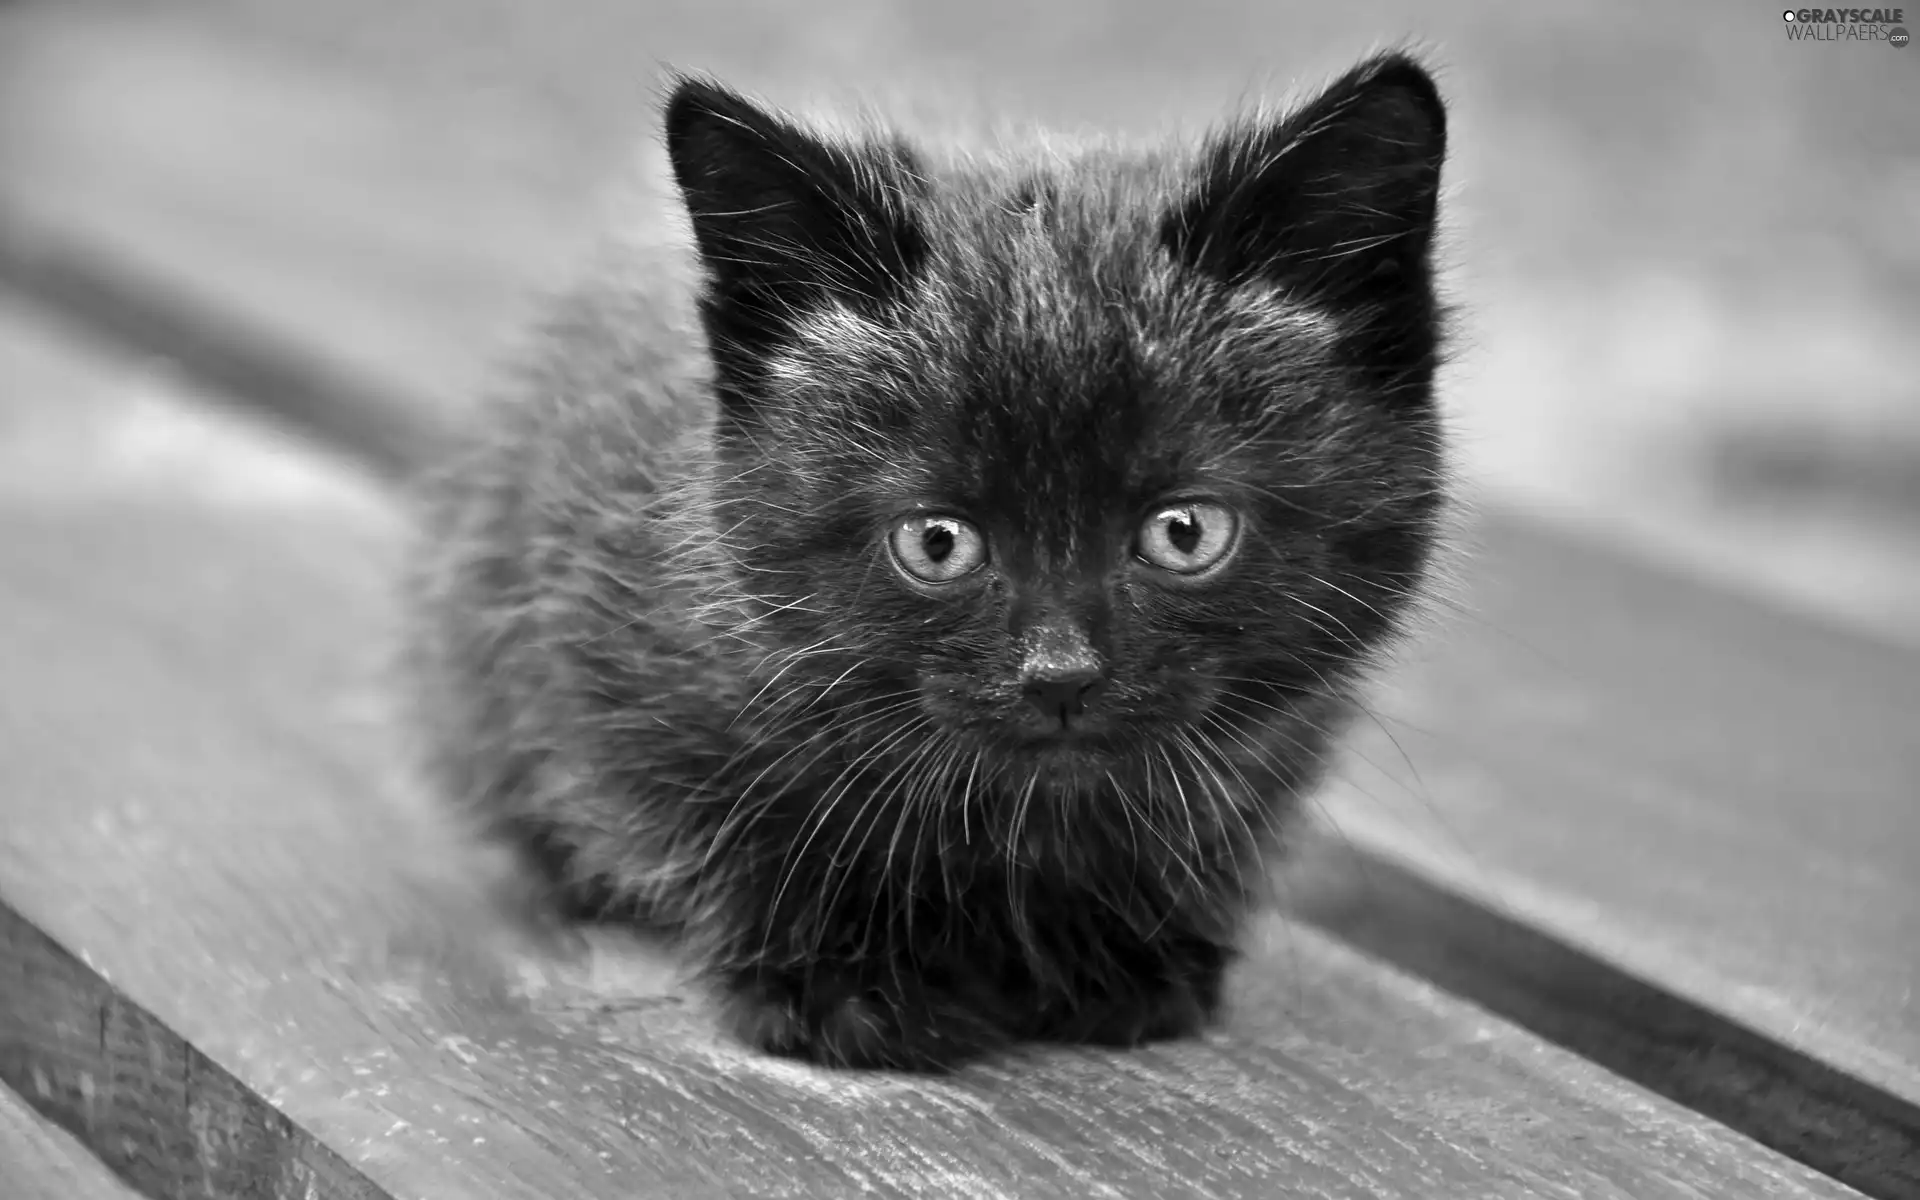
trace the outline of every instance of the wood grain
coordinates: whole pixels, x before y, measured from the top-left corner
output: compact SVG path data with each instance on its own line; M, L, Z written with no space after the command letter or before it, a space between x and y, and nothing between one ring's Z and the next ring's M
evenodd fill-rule
M1920 872L1920 655L1656 570L1640 568L1599 543L1498 518L1482 528L1468 592L1377 702L1381 720L1360 730L1341 783L1321 799L1328 818L1351 838L1596 954L1920 1106Z
M0 1185L10 1200L136 1200L137 1195L113 1175L84 1146L32 1110L9 1089L0 1086Z
M0 660L33 687L0 689L0 895L67 953L285 1117L280 1138L219 1141L265 1179L299 1129L396 1198L680 1195L1119 1196L1842 1196L1850 1191L1304 927L1270 923L1231 986L1231 1020L1208 1039L1132 1054L1050 1051L933 1081L823 1073L745 1053L721 1035L657 949L615 938L563 939L520 920L499 875L396 770L398 733L383 710L380 664L392 615L387 580L403 531L365 478L175 401L164 382L82 350L16 316L0 326L0 368L14 429L33 430L34 456L65 445L68 461L0 497ZM94 1012L81 979L70 1010L47 1012L45 972L0 974L0 1042L11 1073L47 1072L57 1095L80 1095L77 1058L47 1027ZM177 1112L177 1068L153 1058L156 1104ZM205 1168L204 1140L157 1140L190 1173ZM347 1173L312 1183L305 1195L353 1195L358 1182ZM8 962L45 960L12 942Z
M1350 845L1301 856L1314 882L1294 887L1293 915L1614 1073L1876 1198L1920 1198L1920 1109L1834 1066L1541 931L1525 919L1464 898L1448 883Z
M4 999L5 1025L0 1027L0 1077L55 1125L82 1139L95 1155L90 1170L79 1160L62 1167L51 1155L58 1148L76 1149L63 1132L59 1142L41 1140L41 1156L25 1174L47 1186L113 1177L157 1200L186 1196L225 1200L317 1194L361 1200L386 1200L382 1192L233 1077L4 904L0 904L0 997Z

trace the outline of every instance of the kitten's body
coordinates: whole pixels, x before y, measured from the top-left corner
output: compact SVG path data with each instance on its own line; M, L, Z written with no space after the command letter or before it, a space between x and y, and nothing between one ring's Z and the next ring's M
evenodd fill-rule
M897 142L823 143L705 83L684 83L667 109L669 148L708 275L700 329L675 323L688 304L617 268L564 302L537 354L433 482L415 648L435 768L447 789L531 853L574 911L676 930L744 1035L764 1047L837 1064L943 1067L1015 1039L1130 1042L1192 1031L1217 1009L1221 976L1283 826L1342 723L1357 674L1391 635L1424 573L1444 480L1431 386L1438 329L1427 261L1444 128L1438 98L1417 66L1390 57L1363 65L1290 123L1240 126L1195 152L936 165Z

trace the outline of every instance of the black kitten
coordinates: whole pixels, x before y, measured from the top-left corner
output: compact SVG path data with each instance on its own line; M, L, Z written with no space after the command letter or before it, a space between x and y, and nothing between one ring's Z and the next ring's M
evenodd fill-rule
M1432 383L1440 331L1429 260L1444 147L1444 104L1419 64L1390 54L1366 61L1288 117L1236 122L1195 150L939 163L892 135L850 141L811 133L710 82L681 80L664 112L668 155L691 218L705 285L683 290L621 262L562 304L539 353L433 484L415 643L436 767L446 787L533 855L576 914L645 922L678 932L740 1035L767 1049L831 1064L939 1069L1024 1038L1123 1044L1193 1033L1217 1011L1224 969L1298 795L1315 782L1361 671L1396 631L1423 581L1446 483Z

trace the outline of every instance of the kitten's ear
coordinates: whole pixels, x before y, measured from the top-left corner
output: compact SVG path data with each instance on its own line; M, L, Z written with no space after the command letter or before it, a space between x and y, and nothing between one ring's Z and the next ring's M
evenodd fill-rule
M815 136L716 83L682 77L665 105L666 148L712 286L704 305L718 358L756 354L780 337L795 316L833 298L862 311L887 298L916 271L925 249L906 194L917 178L916 163L903 145L843 146Z
M1203 152L1190 193L1163 219L1161 238L1179 262L1234 285L1258 279L1304 289L1308 295L1337 302L1425 266L1435 224L1440 176L1445 150L1445 106L1432 79L1416 61L1399 53L1364 61L1278 123L1236 126L1213 138Z

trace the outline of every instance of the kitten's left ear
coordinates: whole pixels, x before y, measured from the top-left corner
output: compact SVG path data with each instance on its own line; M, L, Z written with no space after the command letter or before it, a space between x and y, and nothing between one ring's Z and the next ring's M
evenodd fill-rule
M1304 289L1312 297L1338 302L1425 267L1436 220L1439 183L1446 142L1444 104L1430 75L1413 58L1397 53L1375 57L1358 65L1297 111L1276 123L1237 126L1214 138L1203 152L1191 192L1162 221L1161 238L1179 262L1234 285L1259 279Z
M679 79L664 109L666 147L711 284L703 305L721 367L740 367L778 341L796 318L832 299L859 309L894 295L915 272L926 245L907 201L919 174L911 152L901 143L850 144L818 137L717 83L691 77Z

